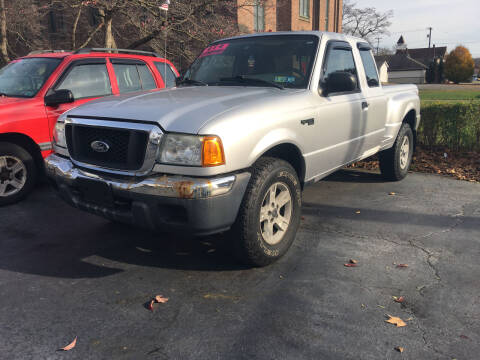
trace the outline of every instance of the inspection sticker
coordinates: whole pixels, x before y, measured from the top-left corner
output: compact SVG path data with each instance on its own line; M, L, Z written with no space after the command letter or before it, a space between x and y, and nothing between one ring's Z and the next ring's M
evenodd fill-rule
M295 81L295 77L293 76L275 76L275 77L274 81L280 83L294 83Z

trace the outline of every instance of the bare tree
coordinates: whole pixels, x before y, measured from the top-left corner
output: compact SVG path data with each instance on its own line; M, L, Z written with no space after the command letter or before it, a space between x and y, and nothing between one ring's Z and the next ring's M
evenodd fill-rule
M35 1L29 0L20 0L10 1L0 0L0 43L1 61L6 64L12 57L16 57L20 54L26 53L32 50L40 48L45 43L45 39L40 36L44 31L44 27L41 23L40 19L45 15L44 9L37 6Z
M0 35L1 39L0 44L0 48L2 59L4 63L8 63L10 61L8 53L7 44L8 44L7 33L7 22L6 17L5 0L0 0Z
M388 35L388 29L391 25L391 19L393 16L393 10L388 11L383 13L372 7L362 8L358 8L356 3L350 0L345 0L343 3L343 31L347 34L360 37L371 41L375 37L381 35Z

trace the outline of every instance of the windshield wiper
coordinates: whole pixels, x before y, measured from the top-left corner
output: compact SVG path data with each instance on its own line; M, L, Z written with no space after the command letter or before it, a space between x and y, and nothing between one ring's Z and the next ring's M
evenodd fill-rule
M188 84L189 85L204 86L208 86L208 84L204 82L198 80L194 80L189 78L185 78L181 80L178 85Z
M242 75L239 75L234 77L230 77L220 78L220 82L235 82L243 84L261 85L278 88L279 89L284 90L283 86L276 83L260 79L246 77Z

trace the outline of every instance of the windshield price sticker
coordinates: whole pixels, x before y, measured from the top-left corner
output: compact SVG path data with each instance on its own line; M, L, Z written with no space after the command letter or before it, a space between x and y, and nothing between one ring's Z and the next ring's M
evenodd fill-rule
M201 58L204 57L214 55L219 55L223 53L229 46L231 44L227 43L222 43L224 44L214 45L210 46L205 49L199 57Z

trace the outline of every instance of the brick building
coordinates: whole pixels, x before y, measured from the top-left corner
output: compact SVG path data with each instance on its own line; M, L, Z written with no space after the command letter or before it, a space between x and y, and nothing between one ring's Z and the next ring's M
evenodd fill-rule
M336 32L342 32L342 21L343 15L342 10L343 0L253 0L249 1L241 0L237 0L239 6L238 15L238 20L239 30L243 33L279 31L299 31L303 30L307 31L316 30Z

